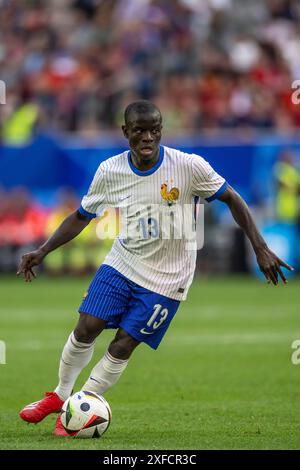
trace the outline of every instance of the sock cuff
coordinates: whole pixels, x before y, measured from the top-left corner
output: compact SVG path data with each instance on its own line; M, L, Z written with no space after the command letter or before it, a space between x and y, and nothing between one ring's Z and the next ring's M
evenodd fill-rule
M128 362L129 360L130 359L125 360L116 358L111 355L108 350L107 350L104 356L105 358L111 362L115 363L116 364L124 364Z
M126 367L128 363L128 360L123 360L116 358L114 358L107 350L101 361L100 361L104 370L109 373L118 374L122 372Z
M74 332L72 332L69 337L69 340L72 345L76 348L84 349L88 349L95 345L95 340L91 343L85 343L77 341L75 337Z

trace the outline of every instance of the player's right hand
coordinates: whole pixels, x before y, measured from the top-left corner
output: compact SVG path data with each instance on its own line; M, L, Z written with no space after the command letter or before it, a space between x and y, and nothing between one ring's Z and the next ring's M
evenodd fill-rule
M42 261L45 255L46 254L42 253L39 249L34 251L30 252L22 256L21 261L17 275L23 274L26 282L31 282L32 279L36 277L36 275L33 271L31 267L39 265Z

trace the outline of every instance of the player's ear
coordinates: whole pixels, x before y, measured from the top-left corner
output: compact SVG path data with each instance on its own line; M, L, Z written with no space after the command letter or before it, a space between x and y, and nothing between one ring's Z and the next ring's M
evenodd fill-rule
M122 129L124 137L127 139L128 139L128 132L126 126L127 125L122 125Z

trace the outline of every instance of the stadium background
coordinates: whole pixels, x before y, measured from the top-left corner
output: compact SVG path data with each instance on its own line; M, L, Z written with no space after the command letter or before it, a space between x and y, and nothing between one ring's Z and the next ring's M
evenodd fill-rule
M69 212L77 208L99 162L127 148L121 135L122 113L128 103L138 98L151 99L161 108L164 120L164 144L204 156L245 198L268 242L284 260L299 269L300 171L300 105L292 101L292 82L300 78L300 3L296 0L76 0L28 1L0 0L0 78L6 85L6 104L0 104L1 134L0 159L0 284L3 312L0 339L6 342L8 350L7 366L2 366L13 394L9 404L14 423L16 407L32 399L32 380L37 394L42 390L29 365L36 364L39 377L47 389L48 374L55 380L57 357L75 318L67 312L75 310L91 276L109 248L110 241L102 242L95 235L95 222L76 241L48 256L41 271L49 275L27 290L9 275L16 271L21 254L39 245ZM224 362L223 393L199 403L193 377L187 387L194 397L193 408L186 413L194 414L200 405L202 415L207 416L201 441L196 441L197 431L190 429L185 446L222 447L296 447L296 440L287 437L294 414L292 403L297 368L290 364L291 341L297 338L299 299L299 280L292 278L287 289L275 293L246 274L258 274L248 244L223 204L216 202L205 207L205 244L199 254L194 288L181 316L160 356L165 365L168 385L176 376L167 366L178 340L193 358L196 350L212 388L217 387L212 349L203 346L221 344L219 352L214 351L216 361L222 361L222 351L234 361ZM234 443L227 439L226 401L230 396L230 382L235 376L236 396L243 411L235 416L238 429L246 411L241 402L246 389L237 385L235 373L241 377L244 360L257 380L248 384L251 391L270 369L274 357L279 365L275 386L274 411L288 394L280 417L287 427L274 431L272 416L264 418L269 436L260 437L260 431L238 432ZM136 425L143 426L134 416L134 403L144 404L135 390L126 409L121 390L110 392L115 409L128 414ZM29 446L24 432L20 444L13 443L13 432L1 442L5 446ZM212 433L219 407L223 415L218 440ZM45 307L45 298L52 316L39 326L41 312ZM29 372L20 388L16 377L21 366ZM163 409L169 419L168 392L163 390ZM248 356L243 348L245 344L256 346L256 354ZM171 439L163 441L162 447L180 446L180 435L178 442ZM49 359L46 369L36 353L46 354ZM202 346L197 345L194 330L198 324ZM146 352L139 353L147 365L153 364ZM268 360L257 371L256 362L267 356ZM206 384L207 397L212 396L212 389ZM285 380L290 384L287 391L281 385ZM46 433L41 446L48 446ZM116 439L107 445L120 446ZM182 344L180 335L181 328L185 333ZM266 383L266 392L275 384ZM130 435L123 445L131 445ZM147 437L136 446L146 445Z

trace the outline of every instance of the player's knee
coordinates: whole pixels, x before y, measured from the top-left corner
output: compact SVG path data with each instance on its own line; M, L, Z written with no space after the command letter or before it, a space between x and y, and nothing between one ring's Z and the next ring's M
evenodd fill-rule
M114 339L111 343L108 349L109 353L114 357L119 359L123 359L125 360L129 358L132 353L139 343L138 341L137 341L125 332L119 331Z
M74 330L74 335L77 341L85 343L92 343L95 339L101 332L105 327L105 321L97 318L90 315L85 314L81 314L77 325Z

